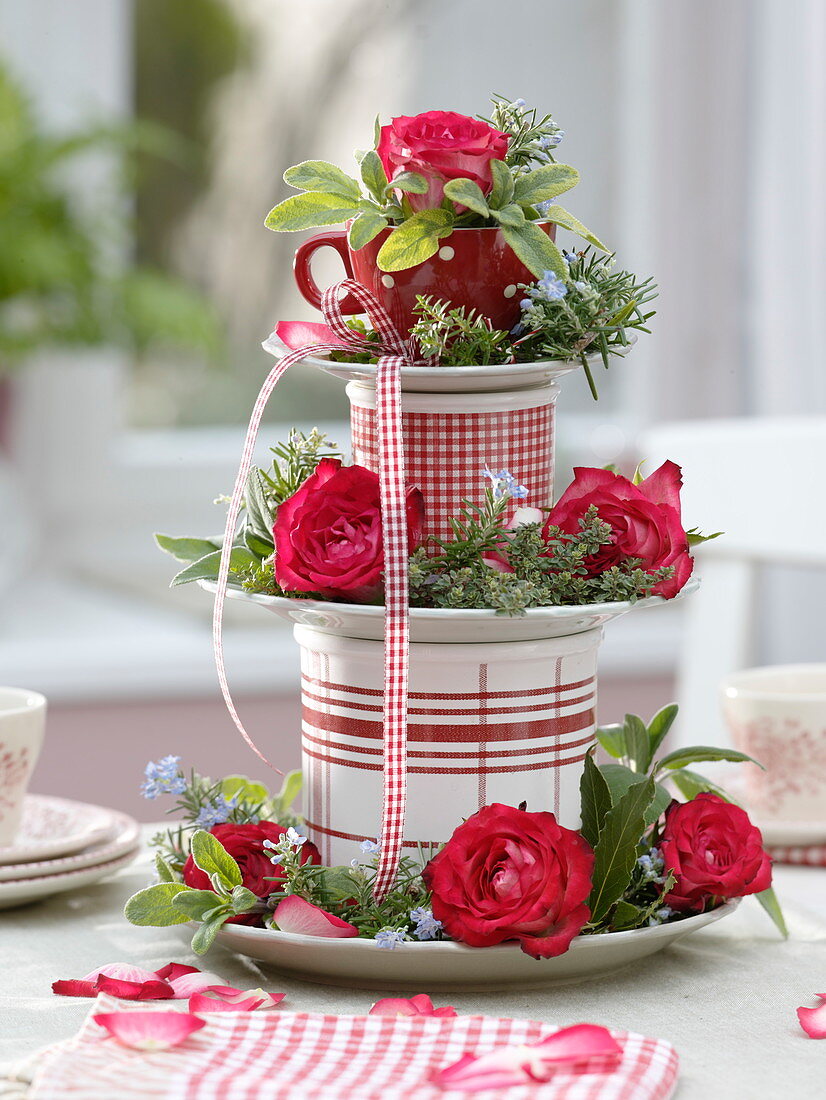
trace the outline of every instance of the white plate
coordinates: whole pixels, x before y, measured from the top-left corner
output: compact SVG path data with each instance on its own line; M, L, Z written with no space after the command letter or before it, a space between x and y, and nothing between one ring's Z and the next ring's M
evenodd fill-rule
M739 903L739 898L713 911L656 927L575 939L566 954L548 960L533 960L515 943L480 949L452 942L403 943L394 949L382 949L367 939L331 939L278 932L238 925L223 927L216 940L219 944L297 978L318 983L368 989L444 991L453 989L486 990L538 987L559 982L598 977L647 957L733 912Z
M67 872L108 862L134 850L139 843L140 827L137 821L127 815L113 813L115 834L112 839L93 845L76 854L54 859L0 866L0 884L20 879L35 878Z
M93 844L105 841L115 833L121 815L107 808L51 796L26 794L21 822L14 845L0 848L0 865L39 861L77 852Z
M7 909L19 906L94 883L131 863L142 852L139 844L129 852L114 860L70 872L14 881L0 884L0 909Z
M770 821L755 819L755 823L760 829L765 845L794 846L818 845L826 842L826 822L792 822Z
M401 383L403 391L436 393L459 392L487 392L535 386L581 368L580 362L555 360L505 365L475 365L451 367L401 367ZM377 366L369 364L338 363L326 357L305 356L301 361L345 381L375 381ZM273 332L261 346L276 358L283 358L290 350ZM603 369L601 354L596 353L586 357L591 365ZM612 353L612 357L623 357L633 345L633 341L625 348Z
M451 642L468 643L543 639L575 635L608 623L634 609L664 605L692 594L699 586L699 579L693 577L672 601L655 596L640 600L586 605L532 608L520 616L501 615L490 609L410 609L410 641L415 642ZM373 640L384 638L384 606L339 603L309 599L293 599L249 592L234 586L227 589L228 598L259 604L283 618L336 635ZM198 582L206 591L215 592L215 583L203 580Z

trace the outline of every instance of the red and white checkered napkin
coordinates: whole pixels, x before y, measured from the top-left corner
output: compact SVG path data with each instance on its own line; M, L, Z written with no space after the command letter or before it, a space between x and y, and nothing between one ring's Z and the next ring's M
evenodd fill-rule
M269 1100L466 1100L471 1095L483 1100L506 1097L510 1100L667 1100L676 1084L678 1057L670 1043L622 1031L611 1031L625 1052L619 1067L608 1074L558 1072L549 1084L469 1093L442 1089L430 1083L432 1073L457 1061L465 1053L481 1054L504 1045L533 1043L556 1029L541 1022L472 1016L449 1018L339 1016L277 1012L209 1014L207 1025L176 1048L150 1054L121 1046L91 1019L99 1011L145 1011L148 1007L100 997L75 1039L47 1051L34 1078L28 1100Z
M819 867L826 867L826 845L787 846L779 846L773 845L768 847L769 852L775 862L784 864Z

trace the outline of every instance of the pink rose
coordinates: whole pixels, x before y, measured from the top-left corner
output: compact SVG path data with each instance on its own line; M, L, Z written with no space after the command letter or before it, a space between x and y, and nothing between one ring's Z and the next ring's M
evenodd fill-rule
M432 912L453 939L479 948L518 939L523 951L537 959L563 954L591 916L586 901L591 890L593 851L580 834L560 826L550 812L531 812L495 803L475 813L456 829L445 847L424 867L423 878L432 893Z
M589 576L596 576L629 558L638 558L647 572L666 566L673 567L674 576L654 586L653 593L670 599L679 592L690 577L693 567L686 534L681 521L680 506L681 470L674 462L667 461L637 486L624 477L603 469L578 467L574 469L574 480L548 515L544 531L554 526L571 535L579 532L579 522L591 505L596 506L600 519L609 524L612 532L611 542L583 561Z
M325 458L290 498L278 507L273 529L275 549L275 580L285 591L310 592L329 597L346 598L354 602L373 602L380 598L383 585L384 558L378 474L358 465L344 467L339 459ZM416 487L407 491L408 550L413 551L421 538L424 509L422 494Z
M444 199L444 182L458 178L471 179L486 194L491 190L493 183L490 160L503 160L507 153L509 137L486 123L454 112L430 111L414 116L403 116L392 119L390 124L382 127L377 151L389 180L403 172L415 172L425 177L430 185L426 194L406 194L414 211L438 207Z
M764 849L761 833L751 822L745 810L711 793L702 793L686 804L673 803L666 814L664 829L659 845L665 869L675 872L676 883L664 900L674 910L702 912L710 900L742 897L768 889L772 878L771 861Z

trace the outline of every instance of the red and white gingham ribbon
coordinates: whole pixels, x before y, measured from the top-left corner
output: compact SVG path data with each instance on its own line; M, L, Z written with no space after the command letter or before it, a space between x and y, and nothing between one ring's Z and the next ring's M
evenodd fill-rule
M363 285L347 279L323 292L322 313L327 324L344 343L360 349L374 347L380 356L377 369L377 426L379 441L379 478L385 570L384 788L380 837L381 842L374 895L380 901L393 885L401 854L406 809L408 656L409 652L406 495L402 430L400 368L417 360L398 333L384 307ZM218 678L225 704L236 726L249 747L273 770L280 772L257 747L241 721L230 692L223 655L223 610L227 590L231 551L262 416L274 388L288 368L305 357L338 350L340 345L316 344L290 352L273 367L260 390L249 421L236 480L227 513L213 613L213 645ZM368 344L345 323L340 308L340 296L348 292L360 302L381 340L377 346Z

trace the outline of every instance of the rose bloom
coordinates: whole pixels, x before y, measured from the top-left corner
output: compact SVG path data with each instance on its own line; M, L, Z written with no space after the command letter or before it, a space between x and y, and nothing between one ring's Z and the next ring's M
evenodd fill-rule
M770 887L772 875L770 858L763 848L762 836L743 809L709 793L701 793L688 803L673 803L666 814L664 829L659 845L665 869L673 871L677 883L664 899L667 905L678 911L703 911L710 900L735 898L763 891Z
M490 164L491 160L503 160L507 154L509 136L486 123L454 112L430 111L414 116L402 116L392 119L390 125L382 126L377 151L389 180L403 172L417 172L427 179L429 186L426 194L406 193L413 211L439 206L443 199L445 182L458 178L466 178L476 183L486 195L494 185Z
M624 477L603 469L578 467L574 469L574 480L548 515L544 531L547 538L550 527L556 526L566 533L575 534L579 531L579 522L591 505L597 506L599 518L611 526L611 542L583 561L589 576L596 576L632 557L641 560L643 569L650 572L666 565L674 568L674 576L657 584L652 593L668 598L675 596L689 579L693 566L686 533L682 525L680 505L681 469L674 462L667 461L637 486Z
M286 591L311 592L330 597L344 597L354 602L374 602L380 598L383 585L384 556L378 474L358 465L343 467L339 459L325 458L292 496L278 507L273 528L276 582ZM413 551L421 538L424 510L422 493L411 487L407 493L408 550Z
M254 823L228 823L215 826L209 831L221 844L238 865L242 876L242 884L260 899L267 898L284 878L280 866L270 861L271 851L264 848L263 843L267 839L276 844L286 832L286 828L274 822ZM186 885L200 890L214 890L209 876L196 865L193 858L189 855L182 872L183 881ZM309 840L302 845L300 852L301 862L318 864L322 861L316 846ZM230 923L249 924L261 924L261 914L249 913L230 918Z
M423 878L432 893L432 912L453 939L478 948L518 939L523 951L538 959L563 954L591 916L586 901L592 886L593 851L579 833L561 827L550 812L530 812L494 803L475 813L456 829L446 846L424 867Z

